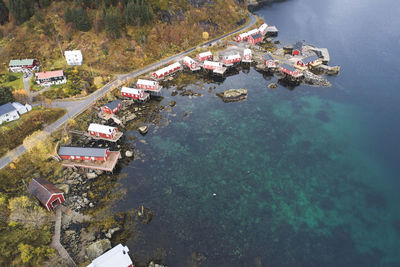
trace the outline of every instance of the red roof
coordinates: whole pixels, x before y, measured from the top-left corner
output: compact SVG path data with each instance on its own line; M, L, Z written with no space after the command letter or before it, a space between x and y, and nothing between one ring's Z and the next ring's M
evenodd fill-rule
M63 71L64 70L55 70L57 71L42 72L36 73L37 80L38 79L47 79L55 77L59 77L64 76Z
M47 203L53 194L63 194L63 192L54 185L48 181L42 178L33 178L28 187L28 191L37 198L38 198L41 203L46 206Z

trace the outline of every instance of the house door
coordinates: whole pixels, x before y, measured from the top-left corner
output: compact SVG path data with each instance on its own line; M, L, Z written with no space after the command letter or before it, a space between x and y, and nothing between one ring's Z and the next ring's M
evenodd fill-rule
M51 203L51 205L53 208L54 210L59 204L59 200L57 199L55 200Z

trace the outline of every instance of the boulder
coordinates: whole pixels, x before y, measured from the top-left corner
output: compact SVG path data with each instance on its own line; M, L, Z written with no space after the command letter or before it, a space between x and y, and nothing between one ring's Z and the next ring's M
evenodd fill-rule
M133 152L128 150L128 151L125 152L125 156L129 158L133 156Z
M274 89L278 87L277 84L273 83L271 83L267 86L271 89Z
M99 240L93 243L86 248L86 254L90 260L92 260L98 257L104 253L107 250L111 248L111 244L110 240L106 239L101 239L103 240Z
M110 229L109 229L107 233L104 235L108 238L111 239L114 233L120 231L120 228L118 227Z
M86 175L88 179L93 179L97 178L98 175L94 172L90 172L86 174Z
M176 101L170 101L169 104L170 107L174 107L176 105Z
M148 126L142 126L138 128L138 131L143 135L145 135L148 131Z
M68 194L70 190L70 186L67 184L59 184L55 186L57 187L61 190L64 191L65 194Z
M217 96L221 97L224 102L233 102L242 100L247 99L248 91L247 89L231 89L227 90L222 93L217 94Z

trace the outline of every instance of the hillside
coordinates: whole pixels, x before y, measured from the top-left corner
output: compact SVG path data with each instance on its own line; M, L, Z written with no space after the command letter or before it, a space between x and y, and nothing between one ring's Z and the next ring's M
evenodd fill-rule
M244 4L239 4L234 0L204 0L200 1L186 0L127 0L123 1L99 0L51 1L47 0L8 0L4 1L10 12L9 19L0 26L0 59L3 64L1 69L6 70L9 60L14 58L38 58L44 70L57 69L65 66L63 55L63 50L81 49L84 56L84 67L103 74L127 72L202 42L202 34L205 30L211 38L235 28L244 23L247 18L247 12ZM16 2L29 2L26 12L29 18L22 18L10 8ZM4 13L1 7L3 0L0 0L0 14Z

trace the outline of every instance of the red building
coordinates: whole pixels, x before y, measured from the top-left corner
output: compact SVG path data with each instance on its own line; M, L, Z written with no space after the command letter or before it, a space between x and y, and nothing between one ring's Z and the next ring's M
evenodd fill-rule
M196 57L198 61L212 60L213 58L213 56L211 52L209 51L205 52L204 52L197 55Z
M248 43L253 44L253 45L258 43L262 41L263 37L263 35L259 33L256 34L252 35L251 34L248 38Z
M89 126L88 130L89 134L96 137L100 137L108 139L112 139L117 135L118 131L119 130L115 127L112 127L104 125L92 123Z
M297 42L293 47L292 54L293 56L297 55L301 55L302 53L302 48L303 44L301 42Z
M207 61L204 61L203 66L204 69L210 70L214 70L220 67L222 65L218 62L210 61L205 60Z
M97 161L106 161L110 153L109 149L103 148L95 148L75 147L69 147L61 146L58 153L62 160L79 160L90 161L88 160Z
M258 29L260 34L261 33L262 35L266 35L268 27L269 26L265 23L263 23Z
M54 185L46 180L41 178L33 178L28 187L28 191L40 201L47 209L49 211L53 210L57 205L59 205L65 201L64 194L63 196L64 193Z
M198 69L198 63L194 60L191 58L187 56L185 56L183 60L183 62L189 69L193 70Z
M223 64L227 65L231 65L233 64L241 61L241 56L239 54L235 54L235 55L224 56L222 60Z
M251 62L252 60L252 51L249 49L244 49L243 56L243 60L241 61L246 62Z
M236 41L239 42L246 40L249 36L259 33L259 29L253 29L253 30L243 33L242 33L237 36L236 37Z
M270 54L266 54L264 57L264 60L265 64L268 68L272 68L276 67L276 65L275 61Z
M101 108L102 112L110 114L114 114L119 111L119 110L122 105L121 101L117 100L116 100L109 102L102 107Z
M113 248L109 250L92 261L87 267L111 267L109 266L116 267L133 267L133 263L131 259L128 254L129 250L127 246L123 246L122 244L119 244Z
M144 90L142 89L130 88L126 87L122 87L121 91L121 95L125 97L126 97L143 101L149 98L149 94L144 92Z
M308 66L314 63L318 60L319 60L318 56L316 55L311 55L313 56L309 56L299 60L298 62L297 60L297 65L302 66Z
M176 62L172 64L153 73L153 77L156 79L164 78L164 77L177 71L182 69L182 65L178 62Z
M9 70L13 72L22 72L27 69L32 70L36 70L40 67L38 67L38 63L36 59L25 59L21 60L17 59L19 60L10 60L9 65Z
M292 66L289 65L284 63L280 66L280 70L284 73L285 73L293 77L298 77L302 75L300 71Z

